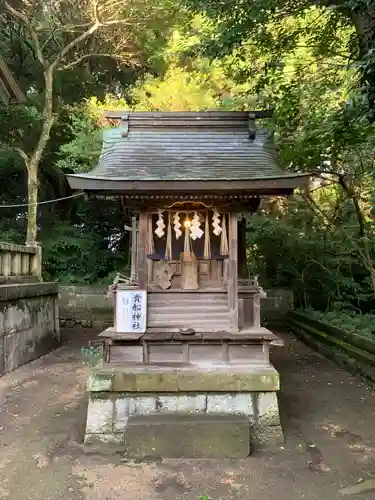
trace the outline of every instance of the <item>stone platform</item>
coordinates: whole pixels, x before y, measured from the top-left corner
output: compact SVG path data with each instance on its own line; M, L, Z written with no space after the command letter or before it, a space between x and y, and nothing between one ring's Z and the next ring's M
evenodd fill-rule
M242 440L247 440L245 436L250 435L251 446L280 445L283 441L283 435L280 423L277 395L279 387L279 375L270 363L261 363L231 365L223 363L202 365L196 365L180 363L139 364L107 363L100 368L94 370L88 381L89 400L85 438L85 445L96 445L100 443L110 443L114 445L113 451L119 448L130 456L140 456L138 449L149 450L154 442L158 431L165 436L164 426L155 425L148 441L143 441L141 447L133 445L139 435L139 427L135 419L142 418L141 425L145 426L148 418L150 426L159 417L182 419L181 415L200 418L231 418L235 416L245 418L248 430L244 433L242 425ZM218 433L215 438L215 445L207 448L206 458L212 457L216 448L217 457L226 455ZM195 422L192 431L196 441L203 430L198 428L200 423ZM228 457L238 453L227 449ZM190 450L191 456L197 456L197 451ZM202 449L200 457L205 455Z
M208 332L197 332L192 330L188 335L175 328L148 328L146 333L117 333L114 327L107 329L99 335L105 342L105 349L104 358L107 363L171 363L181 363L202 364L210 362L216 363L220 362L232 364L251 364L255 362L269 363L269 345L282 345L282 341L268 329L261 327L242 328L237 334L224 331Z

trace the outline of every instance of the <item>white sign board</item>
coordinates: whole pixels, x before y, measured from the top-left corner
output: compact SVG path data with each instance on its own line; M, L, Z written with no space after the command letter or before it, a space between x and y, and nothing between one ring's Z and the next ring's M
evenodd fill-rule
M147 291L143 290L120 290L122 289L116 291L116 329L117 333L146 333L147 306Z

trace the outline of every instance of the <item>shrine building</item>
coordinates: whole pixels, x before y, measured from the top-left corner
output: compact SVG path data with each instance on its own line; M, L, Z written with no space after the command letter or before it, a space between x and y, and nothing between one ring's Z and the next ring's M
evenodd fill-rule
M102 151L98 163L91 172L66 176L72 189L84 191L88 199L97 198L120 202L132 221L132 268L129 280L116 283L114 325L101 334L104 341L103 360L94 370L88 381L89 402L86 426L85 443L111 442L133 458L156 454L165 457L246 457L257 446L280 444L283 438L278 406L279 376L269 359L269 346L281 343L276 335L261 325L260 302L264 293L257 277L248 275L246 249L247 216L256 212L262 199L271 196L287 196L308 183L308 176L281 170L277 164L272 134L256 125L271 115L268 111L241 112L116 112L104 114L117 125L104 131Z

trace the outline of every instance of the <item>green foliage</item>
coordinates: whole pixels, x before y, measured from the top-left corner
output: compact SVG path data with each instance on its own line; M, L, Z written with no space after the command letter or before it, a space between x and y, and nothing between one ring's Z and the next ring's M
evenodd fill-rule
M288 4L264 0L227 2L188 0L201 10L191 16L173 0L157 2L136 2L135 9L149 9L136 30L112 32L113 38L94 38L92 46L116 50L129 34L130 51L137 64L124 64L111 58L92 58L58 73L55 83L56 119L41 166L39 179L41 200L71 195L64 176L67 172L88 172L95 164L102 148L103 109L158 110L201 110L206 109L246 110L261 107L273 107L276 115L269 125L274 129L279 159L285 169L313 173L312 186L288 200L273 199L263 203L262 215L249 218L252 230L248 235L248 274L259 274L263 286L292 288L297 304L322 310L372 311L375 291L374 184L375 132L372 123L366 117L368 102L357 88L360 82L358 77L359 45L352 25L339 9L327 10L301 1ZM129 237L123 228L126 218L120 203L88 201L78 198L39 207L38 220L43 251L45 278L67 282L110 282L116 271L124 271L129 266ZM0 143L8 145L0 150L0 204L21 204L26 202L26 176L22 161L10 148L20 143L28 151L32 147L40 125L42 76L24 32L15 34L7 19L0 18L4 30L0 36L0 45L29 98L28 104L0 110ZM26 220L24 208L1 208L0 238L23 243ZM366 71L371 69L372 62L369 58ZM134 19L142 19L138 10Z
M360 314L354 312L350 314L350 313L339 311L322 312L311 310L306 310L307 313L315 318L315 319L325 321L337 327L350 332L370 336L375 336L375 314Z
M247 0L222 2L218 0L183 0L192 11L203 12L215 22L215 30L207 36L203 43L198 47L199 51L212 57L221 57L243 46L250 39L254 40L254 46L266 48L270 55L271 64L264 68L266 73L268 68L279 64L285 53L298 47L301 32L307 40L309 45L314 48L316 55L324 57L328 54L333 55L340 43L340 30L342 26L350 26L353 34L347 39L346 50L351 56L350 63L361 71L361 77L358 81L367 101L366 114L374 118L372 107L375 95L375 53L374 49L375 19L373 13L373 2L364 2L360 0L335 0L315 2L303 0L288 2L277 0ZM316 14L309 24L298 25L295 21L302 19L313 9ZM328 15L328 22L322 27L320 22L323 14ZM286 25L285 20L292 20L294 28ZM274 27L273 34L269 29L270 25Z
M261 283L266 287L275 287L293 289L296 305L300 307L311 307L322 310L336 309L357 310L373 310L373 293L371 281L368 273L361 263L352 244L353 232L348 230L343 238L342 231L328 230L324 222L315 215L302 199L297 197L294 202L284 203L277 202L282 206L268 207L268 214L250 217L249 223L251 230L248 234L248 250L247 257L249 275L259 274Z
M103 356L103 350L102 346L101 346L89 345L91 346L81 348L81 354L83 358L83 364L90 367L94 367L102 360Z

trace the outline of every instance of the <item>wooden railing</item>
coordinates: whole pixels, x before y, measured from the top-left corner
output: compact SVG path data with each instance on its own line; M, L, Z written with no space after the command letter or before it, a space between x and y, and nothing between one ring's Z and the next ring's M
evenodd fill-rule
M41 271L42 267L41 258L41 247L37 246L25 246L1 242L0 243L0 283L9 283L41 281L42 280Z

